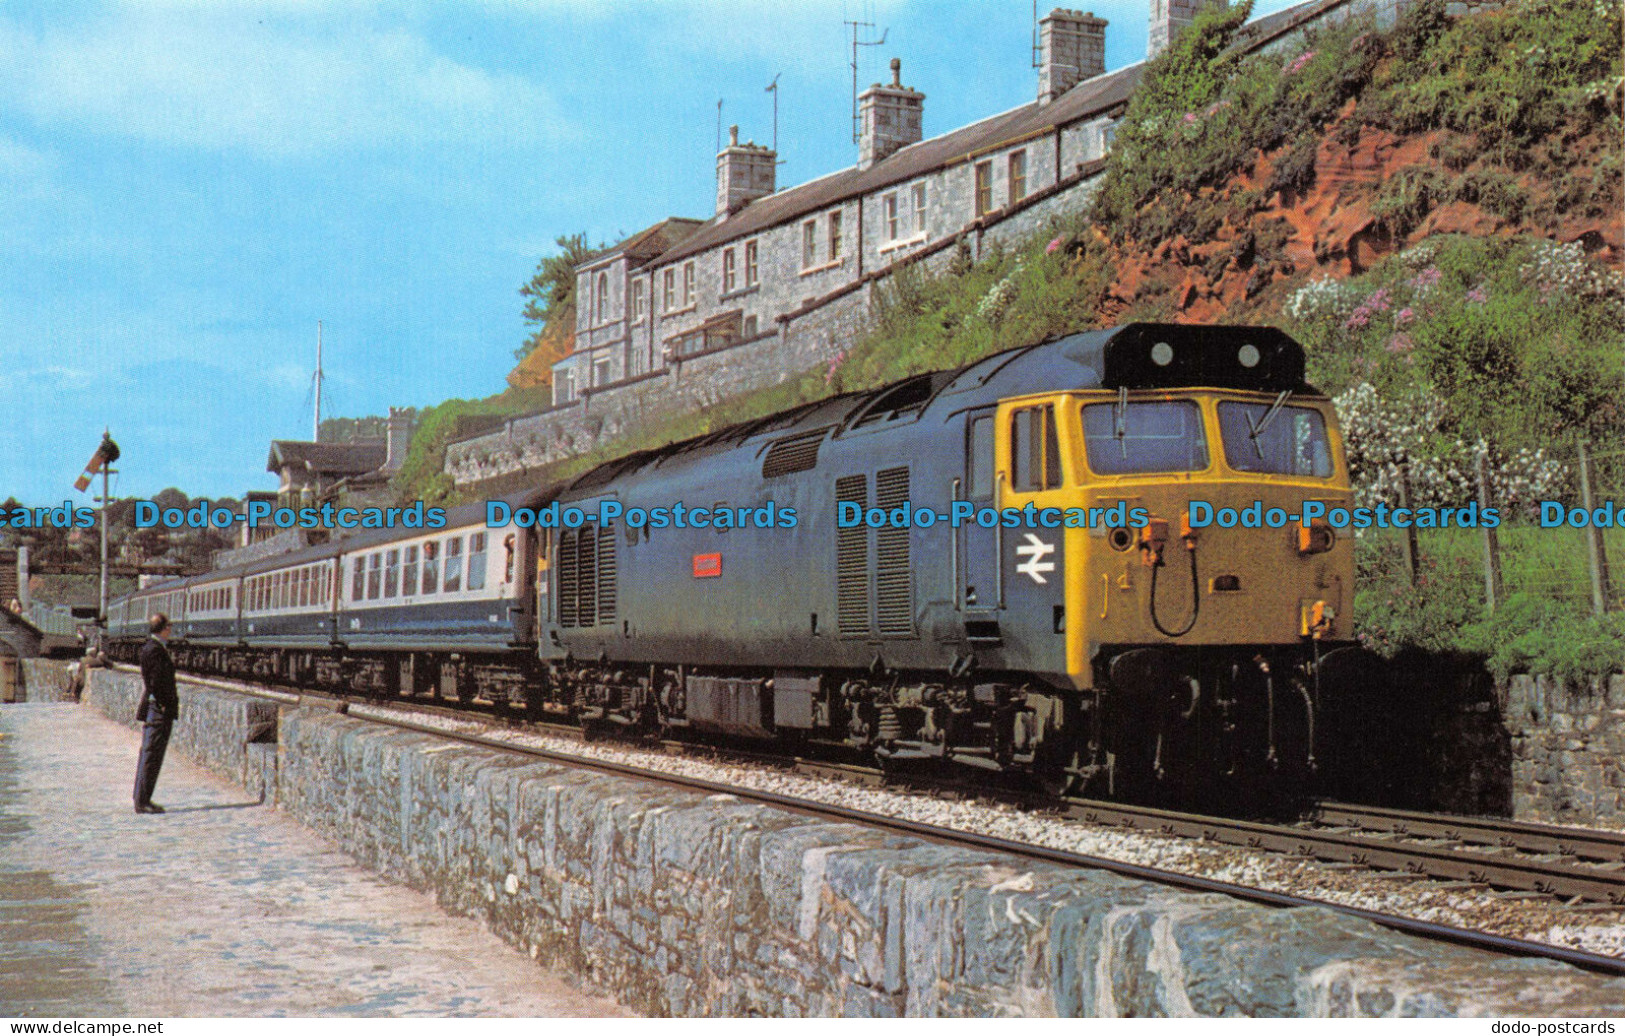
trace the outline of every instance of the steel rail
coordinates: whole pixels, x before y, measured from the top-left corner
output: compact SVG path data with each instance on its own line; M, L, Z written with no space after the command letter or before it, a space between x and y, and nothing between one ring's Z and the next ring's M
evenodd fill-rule
M641 767L468 733L448 730L384 715L354 716L358 720L495 751L534 758L569 767L710 795L726 795L805 815L915 836L942 844L973 848L1074 868L1100 870L1165 886L1284 908L1315 907L1358 918L1389 929L1432 940L1512 956L1549 959L1597 973L1625 977L1625 958L1477 931L1288 893L1284 893L1061 849L1028 843ZM1066 814L1094 822L1224 841L1226 831L1262 841L1285 835L1301 839L1312 831L1081 799L1064 800ZM348 704L347 699L251 687L244 684L187 675L187 681L275 700L283 704L309 704L332 711L333 703ZM1363 850L1394 849L1373 840L1353 840ZM1230 841L1242 847L1270 848L1253 840ZM1410 868L1395 856L1398 871ZM1366 863L1374 854L1348 861Z
M1504 847L1534 853L1551 853L1608 863L1625 863L1625 831L1576 828L1500 818L1486 818L1428 813L1334 802L1320 802L1316 808L1316 820L1323 825L1352 827L1413 837L1447 839L1479 845Z

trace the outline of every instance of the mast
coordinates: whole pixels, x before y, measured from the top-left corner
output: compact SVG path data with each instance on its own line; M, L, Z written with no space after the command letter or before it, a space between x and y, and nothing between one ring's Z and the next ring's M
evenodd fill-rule
M314 397L315 401L314 412L312 442L320 442L320 434L323 370L322 339L322 322L318 320L318 331L316 369L314 377Z

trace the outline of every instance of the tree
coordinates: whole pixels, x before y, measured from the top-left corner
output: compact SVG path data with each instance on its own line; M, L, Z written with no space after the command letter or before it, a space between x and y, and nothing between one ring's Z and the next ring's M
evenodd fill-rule
M531 280L518 291L526 300L523 311L524 321L534 329L515 353L516 359L522 360L543 343L544 338L554 343L559 340L558 330L574 324L576 266L604 247L589 248L585 232L555 238L559 253L541 259Z

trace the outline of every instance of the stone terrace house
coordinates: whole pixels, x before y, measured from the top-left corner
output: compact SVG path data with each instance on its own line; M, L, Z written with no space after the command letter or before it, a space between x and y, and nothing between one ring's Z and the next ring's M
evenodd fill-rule
M732 397L818 369L836 367L868 319L874 286L903 266L920 262L935 270L962 247L978 258L989 241L1015 243L1084 208L1099 182L1115 127L1143 73L1143 62L1107 73L1104 67L1105 21L1085 12L1057 8L1041 21L1037 97L1029 103L939 136L923 136L925 95L907 86L895 59L890 82L874 84L860 96L860 152L855 166L778 191L775 151L731 136L717 158L716 211L707 221L668 220L579 265L577 348L554 364L554 406L447 445L444 469L457 485L497 493L522 485L526 472L591 450L664 415L702 411ZM1237 45L1251 49L1287 46L1308 25L1367 12L1389 22L1408 0L1311 0L1254 20L1238 36ZM1151 54L1167 44L1209 0L1151 0Z
M860 96L860 144L856 166L777 192L775 151L739 141L736 126L717 160L716 212L705 223L669 220L578 267L578 349L554 365L555 404L564 404L593 388L679 364L688 358L777 333L784 316L865 280L865 275L918 254L927 245L974 231L1042 201L1104 156L1115 123L1138 76L1138 66L1106 76L1104 62L1105 21L1084 12L1056 9L1041 21L1038 100L928 141L922 138L925 95L902 84L900 61L891 61L892 82L875 84ZM656 231L679 221L686 232L658 254L633 262L620 258ZM625 358L610 357L599 336L618 337L623 319L631 334Z

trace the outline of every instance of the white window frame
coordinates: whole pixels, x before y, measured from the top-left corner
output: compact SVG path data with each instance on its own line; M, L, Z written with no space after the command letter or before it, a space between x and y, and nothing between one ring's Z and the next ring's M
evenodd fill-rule
M663 273L663 312L672 312L676 307L676 270L668 268Z
M688 260L683 267L683 304L685 309L695 305L696 282L695 269L695 264L693 260Z
M896 191L883 196L883 216L885 224L886 241L890 242L898 240L900 232L900 227L898 215L898 201Z
M817 220L805 220L802 225L802 270L813 269L817 264Z
M757 240L753 239L745 242L745 287L755 287L759 282L759 248Z
M645 315L646 287L644 281L640 278L633 282L632 312L634 323L641 323Z
M736 253L735 249L731 247L724 250L722 254L722 290L724 294L733 292L737 286L737 276Z
M828 214L827 223L827 228L829 255L830 262L835 262L841 258L844 244L842 223L844 214L838 209Z
M913 209L913 221L915 233L922 235L927 231L928 194L927 184L922 181L913 185L911 189L911 198Z

